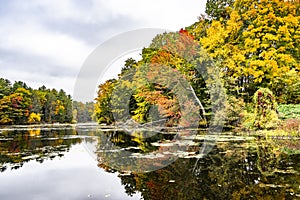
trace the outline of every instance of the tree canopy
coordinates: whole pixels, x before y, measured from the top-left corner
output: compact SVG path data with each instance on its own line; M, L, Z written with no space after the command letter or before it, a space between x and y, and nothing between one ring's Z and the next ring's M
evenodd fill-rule
M191 86L196 95L204 106L205 110L201 113L209 117L211 113L211 95L205 78L195 70L195 65L206 65L210 63L201 57L204 51L212 61L216 70L220 71L221 82L226 90L228 103L226 116L235 115L242 110L235 105L245 105L244 103L251 103L254 93L260 88L269 88L278 103L300 103L300 71L299 58L300 30L299 1L263 0L208 0L206 6L206 15L199 16L199 21L186 28L175 32L160 34L155 37L149 47L142 49L142 59L138 61L128 59L117 80L108 81L100 86L97 99L96 115L101 123L114 123L114 113L123 111L113 108L112 104L120 102L121 94L118 98L113 96L116 88L132 93L128 105L131 118L140 123L146 123L152 120L150 116L154 114L165 119L172 124L178 124L183 113L183 105L178 105L178 95L172 93L166 85L156 83L168 79L176 85L175 80L179 77L170 75L167 71L163 70L165 66L181 73ZM227 120L229 124L237 120L235 116L233 121ZM191 105L190 109L195 110L196 108ZM146 64L149 68L143 68ZM190 103L187 99L186 104Z
M16 81L13 85L9 80L1 78L0 81L0 124L22 124L45 123L68 123L72 122L72 101L71 96L66 94L64 90L57 91L54 89L50 90L43 86L38 89L33 89L27 86L27 84L21 81Z

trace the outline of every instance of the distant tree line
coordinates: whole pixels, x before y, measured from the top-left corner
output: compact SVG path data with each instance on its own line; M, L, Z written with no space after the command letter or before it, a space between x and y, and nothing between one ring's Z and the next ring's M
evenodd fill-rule
M94 102L87 102L85 103L77 101L73 101L73 118L74 122L80 123L96 121L95 120L93 116L94 116Z
M32 88L27 86L27 84L21 81L17 81L13 84L7 79L0 78L0 124L4 125L23 124L51 123L71 123L73 119L72 108L72 101L71 96L66 94L66 92L62 89L58 91L54 89L49 89L44 86L37 89Z

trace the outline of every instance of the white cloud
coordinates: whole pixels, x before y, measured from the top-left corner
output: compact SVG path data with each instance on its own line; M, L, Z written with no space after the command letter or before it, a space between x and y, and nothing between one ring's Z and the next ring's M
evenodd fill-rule
M161 28L173 30L178 30L195 22L200 14L204 12L205 6L206 1L192 0L194 1L172 0L154 0L150 1L130 0L123 1L117 0L106 1L114 15L128 15L135 19L138 19L144 22L144 27L150 26L156 28Z
M72 94L74 89L75 79L73 76L63 76L59 75L55 76L37 71L35 72L30 72L12 69L4 69L4 70L0 68L0 74L4 74L11 80L16 80L25 82L27 85L35 89L36 89L44 85L48 88L52 89L53 88L58 89L56 90L63 89L68 93L66 94Z
M14 26L8 25L4 26L1 31L1 35L5 35L5 31L11 33L5 37L0 37L1 48L19 53L29 54L34 56L41 57L45 58L45 61L50 60L64 66L69 67L74 67L79 68L82 63L87 56L91 51L92 47L87 46L84 42L76 39L69 35L59 33L46 30L39 26L35 24L30 23L26 23L18 26Z
M175 31L194 23L199 15L204 12L205 6L205 1L197 0L191 0L187 1L179 0L154 0L150 1L130 0L88 0L84 1L76 0L34 0L30 1L16 0L12 0L1 4L0 15L0 69L1 77L7 78L13 81L18 80L24 81L33 87L42 85L61 88L72 94L76 77L75 72L79 73L80 68L87 57L98 45L111 38L125 31L142 28L161 28Z
M73 20L88 21L93 14L90 10L93 5L88 3L88 0L83 2L79 1L69 0L60 1L62 0L42 0L44 1L36 0L31 0L30 2L21 0L15 0L12 4L13 9L18 12L16 15L19 13L22 15L26 14L26 18L27 17L37 18L33 15L30 16L30 12L34 12L34 14L38 14L44 18L49 18L52 20Z

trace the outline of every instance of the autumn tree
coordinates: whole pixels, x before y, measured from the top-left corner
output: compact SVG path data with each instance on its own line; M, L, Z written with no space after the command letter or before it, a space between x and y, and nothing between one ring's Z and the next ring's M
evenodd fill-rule
M99 123L113 124L114 120L111 108L111 104L110 99L111 101L111 95L114 87L115 81L114 79L109 79L111 80L108 80L104 83L100 85L99 86L98 95L96 99L95 110L95 115L97 118Z
M208 98L202 89L206 87L203 78L195 67L194 58L197 54L197 44L194 40L194 36L184 29L182 29L178 32L159 34L153 40L149 47L142 50L142 60L138 62L137 69L133 80L138 84L136 86L137 90L134 96L137 106L133 113L133 119L140 122L154 121L151 118L151 112L157 112L156 117L157 119L162 118L168 119L168 124L175 124L179 122L185 125L187 125L191 123L193 116L190 120L184 111L189 109L194 110L200 110L196 102L193 102L194 98ZM191 95L195 90L198 97L195 95L193 99ZM180 101L184 101L186 103L180 105ZM189 97L188 93L191 93Z
M70 123L72 120L72 101L71 96L66 94L65 91L61 90L58 92L54 89L50 90L43 86L37 89L33 89L24 82L20 81L15 81L13 86L9 80L1 78L0 81L0 114L1 118L0 120L0 124L16 124L39 123L43 122L50 123L56 122L65 123Z
M139 123L145 123L153 121L153 116L166 119L172 124L178 123L182 117L184 108L192 108L197 110L190 98L184 99L185 105L181 105L177 94L171 89L180 87L179 80L186 80L191 87L186 87L183 91L187 89L191 90L202 104L200 114L209 117L228 115L226 122L229 127L234 127L240 120L240 114L246 105L252 101L252 97L257 89L261 87L268 88L272 91L278 103L300 103L299 93L300 89L299 40L299 1L263 0L259 1L253 0L207 0L206 15L202 15L197 22L186 28L174 33L165 33L157 35L152 41L149 47L142 49L142 59L138 61L128 59L113 86L109 81L99 87L96 110L100 121L109 121L104 113L108 113L109 119L114 115L119 119L127 121L129 117ZM224 95L215 102L212 94L209 88L219 80L223 92L223 84L226 89L227 97ZM223 107L226 113L216 113L212 111L215 105ZM131 98L125 103L122 98L127 95ZM174 72L168 71L163 67L167 67ZM181 77L173 74L181 74ZM226 99L228 102L220 102ZM190 121L192 117L185 121Z
M242 96L249 102L253 94L260 87L268 87L274 92L275 96L280 98L284 93L287 85L279 87L278 80L284 79L290 76L286 75L292 70L296 72L293 76L299 80L300 76L299 53L299 46L300 42L299 31L299 24L300 16L296 14L298 5L297 3L275 0L264 0L260 1L250 0L236 0L228 20L224 24L222 19L213 21L210 28L207 31L207 37L201 39L201 43L224 72L222 77L225 81L228 91L235 95Z
M30 111L29 111L31 107L32 106L30 97L31 95L30 91L23 88L17 88L15 92L7 96L6 96L0 100L0 124L23 124L27 123L27 118L29 117Z
M207 90L204 80L199 71L195 68L194 57L198 56L197 49L197 44L194 40L194 36L188 30L182 29L178 32L159 34L153 40L150 46L142 50L142 58L139 62L132 59L127 60L116 82L112 86L110 80L99 86L96 108L96 115L101 122L107 121L105 112L109 111L109 115L113 114L120 121L125 122L132 119L139 123L143 123L152 122L163 119L167 120L169 125L181 123L181 125L189 126L195 117L193 112L186 112L187 110L194 111L201 110L196 99L200 98L200 100L209 98L205 90ZM205 113L204 108L201 113L197 113L198 115Z

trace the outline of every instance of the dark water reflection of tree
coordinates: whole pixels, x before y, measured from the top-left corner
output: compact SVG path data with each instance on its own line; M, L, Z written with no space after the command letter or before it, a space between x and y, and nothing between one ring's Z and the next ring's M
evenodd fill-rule
M146 173L134 173L122 175L121 172L119 176L127 194L130 196L137 192L141 193L144 199L291 199L300 198L300 174L300 154L283 152L278 145L274 145L274 140L270 141L263 137L257 137L251 141L221 141L217 143L212 151L206 156L198 160L195 158L180 158L171 164L161 169ZM98 166L103 168L107 171L113 173L117 171L102 163Z
M222 140L218 141L211 152L203 158L198 159L192 156L189 158L179 158L169 165L155 171L144 173L135 173L125 174L100 161L101 153L98 154L99 166L109 173L118 173L126 192L129 196L139 192L144 199L295 199L300 198L300 166L299 141L291 139L260 137L255 137L251 140ZM4 171L9 168L16 169L20 168L27 162L34 160L40 162L62 156L74 145L82 142L82 138L75 136L79 133L72 129L54 130L49 130L39 131L38 129L29 131L14 131L2 132L0 136L0 170ZM126 148L129 153L147 153L158 150L159 146L152 146L153 142L162 141L171 141L177 137L173 134L157 134L145 139L143 137L135 135L129 136L127 133L118 131L110 132L101 133L110 137L105 137L112 146L106 148L118 147L123 149ZM190 146L188 149L192 155L198 155L192 153L199 151L201 145L197 146ZM102 141L98 140L98 145L106 145L107 141ZM102 159L109 159L109 157L103 157ZM94 131L94 135L99 134Z
M26 163L32 160L42 163L46 160L50 159L51 160L57 157L62 157L65 153L69 151L71 146L78 143L81 143L81 138L76 137L72 137L72 135L76 135L76 131L71 129L51 130L47 130L33 129L31 130L23 130L5 131L1 133L0 140L0 171L2 172L9 168L13 169L17 169L21 167Z

